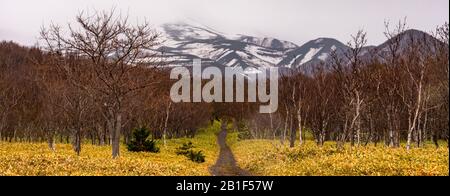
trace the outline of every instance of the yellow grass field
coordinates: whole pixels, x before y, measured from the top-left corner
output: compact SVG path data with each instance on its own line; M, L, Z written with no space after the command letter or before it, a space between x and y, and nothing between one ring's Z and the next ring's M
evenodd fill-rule
M109 146L96 146L89 144L82 145L81 157L76 156L70 144L57 144L55 152L51 151L45 143L16 143L0 142L0 176L53 176L58 175L69 176L207 176L211 175L210 167L214 165L219 155L216 134L220 129L220 123L216 122L208 128L201 130L195 138L168 139L166 147L159 141L160 153L138 153L128 152L125 145L121 145L121 157L115 160L111 158L111 150ZM438 150L430 144L423 148L417 148L407 151L403 148L393 149L382 145L351 148L348 144L343 151L337 151L334 142L327 142L324 147L317 147L315 143L309 140L302 147L289 148L285 145L281 146L279 141L269 140L238 140L237 132L228 134L227 141L233 153L239 167L249 172L253 175L272 176L400 176L449 176L449 150L444 142ZM195 163L182 156L176 155L176 148L189 141L193 142L197 150L202 150L206 157L206 163Z
M239 166L249 171L255 175L284 176L358 176L449 176L449 151L445 143L438 150L432 145L422 148L413 149L408 152L404 148L394 149L382 146L352 147L346 145L345 150L338 152L333 142L326 143L325 147L319 148L314 142L309 141L301 147L298 146L292 149L285 146L281 146L279 141L263 140L250 140L236 141L231 146Z
M111 157L111 151L110 147L106 146L101 147L88 144L82 145L82 150L80 158L75 154L70 144L57 144L56 148L56 152L52 152L45 143L38 143L34 144L26 143L0 143L0 176L14 176L18 175L23 176L52 176L56 175L69 176L162 176L205 176L210 175L209 171L209 167L215 163L219 150L216 144L216 137L213 131L207 130L203 130L203 132L198 134L193 140L189 138L168 140L165 148L161 142L158 142L162 152L156 154L150 153L136 153L128 152L125 145L121 145L121 158L114 160ZM200 164L192 162L184 156L180 156L176 155L176 148L181 146L186 141L192 141L197 150L202 150L206 157L206 162Z

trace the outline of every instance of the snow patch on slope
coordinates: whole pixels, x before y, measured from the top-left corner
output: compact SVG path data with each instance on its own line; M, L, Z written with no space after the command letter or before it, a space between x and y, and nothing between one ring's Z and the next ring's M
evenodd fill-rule
M214 48L214 47L208 44L198 43L193 43L185 46L186 47L184 48L189 50L191 54L198 56L202 58L210 58L211 56L215 56L217 51Z
M312 60L312 58L323 48L321 47L319 48L311 48L308 52L304 57L300 63L301 65L306 63Z
M247 47L246 45L245 51L246 51L252 55L262 60L270 63L276 65L274 64L278 64L283 58L283 53L279 51L271 51L269 55L265 54L269 52L265 51L262 51L260 47L253 45L248 45Z
M302 56L304 55L302 54L300 54L298 55L290 61L290 63L285 67L289 67L292 68L292 66L295 62L295 61L301 57Z
M239 40L246 43L255 44L255 45L267 48L280 49L289 49L298 47L297 45L291 42L280 40L274 38L266 37L262 38L240 35L240 37L236 40Z
M318 39L314 42L317 44L321 43L321 41L322 43L324 39L320 38L321 39Z
M323 60L321 61L326 61L328 59L329 55L328 53L322 53L319 57L318 55L318 59Z
M336 51L337 48L334 44L331 48L332 51Z

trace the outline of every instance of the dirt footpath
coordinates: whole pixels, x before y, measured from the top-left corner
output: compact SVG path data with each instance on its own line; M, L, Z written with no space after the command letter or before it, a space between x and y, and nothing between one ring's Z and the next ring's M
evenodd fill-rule
M227 130L227 126L226 122L222 122L221 132L218 135L218 144L220 147L220 153L215 165L210 168L210 171L213 176L250 176L250 173L238 167L236 161L232 152L228 145L226 144Z

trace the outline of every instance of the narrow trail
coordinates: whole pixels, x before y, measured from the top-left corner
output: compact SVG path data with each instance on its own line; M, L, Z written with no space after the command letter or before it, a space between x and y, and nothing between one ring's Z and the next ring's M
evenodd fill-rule
M230 148L226 143L227 131L227 126L226 122L222 122L221 130L219 134L218 135L218 144L220 148L220 151L219 156L215 164L215 165L210 168L210 171L213 176L250 176L250 173L244 170L237 166L237 164L233 154Z

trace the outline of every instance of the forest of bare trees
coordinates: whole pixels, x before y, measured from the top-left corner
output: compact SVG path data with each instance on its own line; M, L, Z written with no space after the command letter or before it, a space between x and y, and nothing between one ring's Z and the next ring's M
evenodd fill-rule
M384 50L366 49L367 37L365 32L361 30L356 33L347 44L349 48L347 51L336 51L331 54L332 60L326 63L315 65L311 75L306 75L301 72L293 70L281 79L280 100L282 106L278 113L271 116L279 116L274 124L280 124L278 135L284 142L288 133L291 147L296 140L296 133L300 133L299 140L301 146L305 130L309 131L319 146L323 145L324 141L335 141L339 149L348 141L353 145L366 145L370 143L382 143L387 146L399 147L402 141L406 142L406 148L410 149L413 145L419 147L427 141L431 141L438 147L438 140L448 140L449 131L448 126L448 65L448 24L438 27L432 37L426 34L415 35L415 30L407 30L405 22L401 22L392 28L387 22L385 35L388 40L385 44ZM259 129L274 130L267 125L264 129L261 122ZM253 118L266 118L261 115ZM369 52L371 55L362 55Z
M437 146L440 139L448 141L449 71L448 49L449 39L449 25L445 24L434 31L431 36L413 36L413 32L402 22L392 27L387 22L385 34L387 39L385 50L379 51L367 48L367 34L362 30L353 35L348 43L350 50L332 53L330 62L315 65L312 74L303 74L300 70L292 69L279 80L279 110L274 114L259 114L255 103L172 103L169 96L169 90L174 81L170 80L169 70L164 67L165 61L154 50L160 43L159 35L146 23L133 25L124 17L118 16L112 12L103 12L89 15L82 13L77 17L78 26L64 26L52 25L41 30L42 46L32 48L23 47L11 42L0 42L0 137L3 142L48 142L49 148L54 149L55 142L72 142L75 153L82 154L82 142L89 142L96 145L111 145L113 157L119 157L119 143L129 141L132 128L145 126L151 130L153 138L164 140L177 137L193 137L199 128L207 125L216 119L226 119L232 121L243 137L277 139L283 143L287 141L291 147L303 144L306 134L311 134L319 147L328 141L334 141L339 148L349 141L353 145L362 146L371 143L399 148L402 141L406 143L406 148L420 147L430 140ZM371 53L369 59L362 53Z

